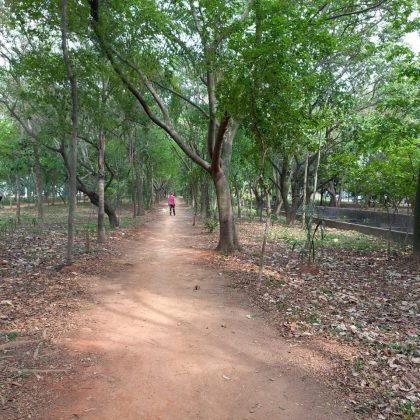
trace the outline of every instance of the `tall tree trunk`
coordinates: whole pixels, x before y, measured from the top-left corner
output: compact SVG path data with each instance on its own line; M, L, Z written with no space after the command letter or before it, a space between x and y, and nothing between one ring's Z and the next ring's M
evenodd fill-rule
M131 172L131 187L132 185L131 192L132 210L132 214L133 218L136 218L137 214L137 190L136 175L134 166L133 165Z
M238 219L241 218L241 194L240 189L238 183L239 182L235 182L235 187L237 202L237 217Z
M301 198L299 185L296 179L292 183L291 187L292 199L291 205L289 206L288 211L286 214L286 224L292 224L295 222L298 209L300 204L300 200Z
M55 205L55 201L57 197L57 193L56 186L54 183L52 186L51 198L52 196L51 201L51 205L53 206Z
M65 65L67 76L71 86L71 94L72 110L71 114L72 126L72 135L69 150L68 168L69 174L69 180L68 213L68 229L67 252L66 259L68 264L73 261L75 228L75 214L76 206L77 184L77 176L76 172L77 168L77 135L78 117L77 112L78 104L77 85L75 75L74 75L68 49L67 38L67 28L68 24L67 17L67 0L61 0L61 33L63 57Z
M314 175L314 180L313 191L311 199L313 204L315 205L315 203L316 193L318 185L317 186L318 180L318 175L320 162L321 154L321 143L322 139L320 135L319 145L318 146L317 158Z
M98 194L99 198L98 203L98 220L97 239L98 243L105 243L105 134L103 128L101 128L99 133L98 156Z
M144 178L143 174L144 164L144 152L141 148L138 154L138 163L136 166L136 176L137 208L137 216L141 216L145 215L145 211L144 190Z
M302 212L302 228L304 228L306 224L306 208L307 202L306 204L307 198L307 184L308 176L309 156L309 152L306 157L305 163L304 176L303 191Z
M201 216L204 218L210 218L211 216L210 206L209 187L209 182L207 177L202 181L201 190Z
M39 219L43 219L44 215L43 202L43 186L41 173L41 169L39 151L39 147L36 141L33 142L34 164L34 179L36 194L36 199L37 215Z
M237 249L239 245L234 221L230 189L228 180L224 172L220 169L211 175L215 186L218 208L220 234L217 249L218 250L224 253L229 253Z
M262 281L262 274L264 265L266 246L269 230L269 229L271 222L271 208L270 197L269 192L267 187L264 188L264 189L266 201L267 201L267 212L265 225L262 246L261 251L259 268L258 277L258 289L262 288L261 287Z
M417 183L416 196L414 209L414 213L413 224L414 222L413 231L413 254L420 262L420 164L419 169Z
M141 173L139 168L137 168L136 173L136 190L137 212L137 216L142 216L145 214L144 193L144 184L143 177Z
M332 180L328 183L327 188L328 192L330 196L330 201L329 206L332 207L337 207L336 189L335 187L334 180Z
M19 174L16 174L15 180L16 184L16 193L15 197L16 207L16 219L18 224L22 223L21 222L21 182Z
M262 194L261 195L258 191L258 187L254 187L253 190L256 201L257 209L259 217L259 221L262 222L263 214L264 200Z

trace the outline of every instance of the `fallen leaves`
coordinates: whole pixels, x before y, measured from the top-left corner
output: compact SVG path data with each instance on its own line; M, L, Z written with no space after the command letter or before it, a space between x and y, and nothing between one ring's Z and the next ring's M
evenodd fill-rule
M379 245L363 250L340 247L340 242L330 241L330 245L318 249L316 266L306 266L302 264L298 254L293 252L290 239L294 228L289 227L287 240L273 240L267 244L266 263L262 287L258 290L257 276L263 224L251 222L239 222L237 227L242 246L241 251L229 256L217 255L215 266L223 266L233 279L233 286L247 290L253 302L264 310L279 329L282 335L289 339L321 339L327 342L337 342L343 349L347 346L354 349L355 357L341 357L339 352L329 354L338 370L330 380L342 389L347 394L355 412L367 418L414 418L420 399L420 378L419 374L420 350L418 319L420 296L420 275L417 266L403 253L397 253L389 258ZM217 234L201 237L199 247L205 239L209 248L217 244ZM329 229L334 236L348 235L347 244L351 242L352 233ZM282 227L275 226L273 236L281 236Z

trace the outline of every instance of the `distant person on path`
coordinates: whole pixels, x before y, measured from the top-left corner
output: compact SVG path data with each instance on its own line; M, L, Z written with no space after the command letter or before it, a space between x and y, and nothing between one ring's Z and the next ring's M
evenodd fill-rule
M168 203L170 211L170 215L172 215L172 210L174 216L176 215L175 210L175 194L172 192L171 192L168 199Z

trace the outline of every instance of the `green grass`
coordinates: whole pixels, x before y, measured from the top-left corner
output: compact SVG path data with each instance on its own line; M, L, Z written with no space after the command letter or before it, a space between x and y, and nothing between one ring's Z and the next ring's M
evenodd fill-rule
M36 209L33 204L29 206L25 204L21 208L20 224L17 223L14 207L5 206L0 209L0 236L5 235L14 231L38 235L48 234L52 230L65 233L67 230L67 225L68 209L66 205L59 203L53 206L44 205L44 218L41 220L37 218ZM76 233L84 236L86 232L94 233L97 229L97 208L89 203L79 203L76 212L75 217ZM121 228L134 228L142 218L132 219L132 210L130 205L125 205L117 212ZM107 215L105 218L105 229L110 232L110 228Z
M321 319L320 321L318 313L314 311L315 312L311 312L306 318L306 322L307 322L311 324L319 324L321 323Z
M327 248L335 248L347 250L366 251L387 251L387 241L383 239L364 234L354 231L350 231L324 228L323 233L323 239L318 231L315 237L315 244L316 248L322 247ZM289 226L277 225L272 227L269 233L268 242L275 243L279 241L284 241L289 247L300 248L305 244L306 238L306 232L298 226ZM398 245L391 243L391 249L398 249Z

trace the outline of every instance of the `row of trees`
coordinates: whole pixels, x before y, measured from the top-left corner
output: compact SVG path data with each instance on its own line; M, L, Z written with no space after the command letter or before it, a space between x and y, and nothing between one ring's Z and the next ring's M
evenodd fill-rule
M418 143L418 58L401 40L404 34L418 28L414 0L372 1L353 0L297 2L270 0L206 0L148 1L86 0L78 2L17 0L0 2L2 17L0 99L4 111L0 142L1 154L0 179L17 192L22 181L32 176L39 214L42 218L42 198L66 193L69 200L74 199L76 188L98 206L98 239L104 240L103 213L107 213L111 226L117 226L115 208L121 196L131 195L134 215L141 215L145 208L172 188L185 195L207 217L215 199L220 229L219 250L230 252L239 246L234 220L234 206L239 217L245 199L253 196L261 213L269 200L277 212L283 208L288 222L294 222L298 208L306 208L318 190L333 205L337 205L337 193L344 190L371 202L397 207L404 200L413 205L420 158ZM70 235L67 259L72 259ZM69 233L73 230L70 210Z

